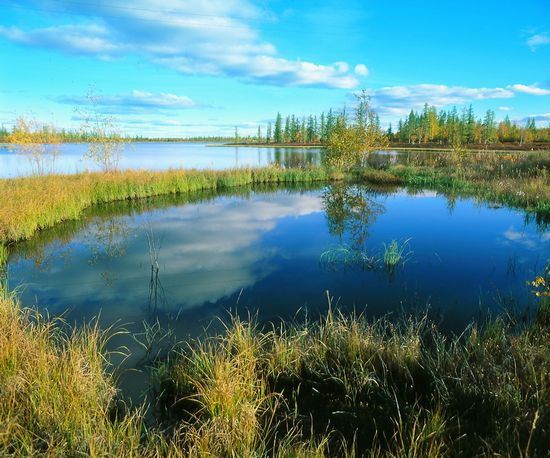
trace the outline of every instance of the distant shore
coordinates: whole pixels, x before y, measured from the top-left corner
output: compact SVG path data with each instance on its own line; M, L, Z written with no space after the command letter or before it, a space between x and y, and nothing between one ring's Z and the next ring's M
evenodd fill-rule
M537 151L546 151L550 152L550 144L526 144L522 145L514 144L499 144L487 145L474 144L472 145L464 145L464 150L473 152L480 151L487 151L507 153ZM233 142L229 143L214 143L207 146L244 147L271 148L324 148L324 145L320 143L305 143L301 144L291 143L242 143ZM410 150L427 151L452 151L453 149L447 145L425 144L416 144L390 143L386 149L389 150L406 151Z

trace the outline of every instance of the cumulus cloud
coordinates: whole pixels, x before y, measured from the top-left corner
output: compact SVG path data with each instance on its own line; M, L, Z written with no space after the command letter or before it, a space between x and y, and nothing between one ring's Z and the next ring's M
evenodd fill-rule
M73 18L71 24L25 30L15 27L0 27L0 36L24 45L45 47L72 54L97 56L103 58L114 58L130 54L146 55L152 62L168 66L184 74L200 74L232 76L250 82L276 85L329 87L350 89L358 85L358 80L344 61L327 64L288 59L279 55L274 45L261 39L259 32L251 23L261 21L263 12L249 0L211 0L207 2L197 2L189 0L169 0L155 7L145 0L136 0L130 8L124 0L114 0L100 3L70 2L64 5L55 3L57 9L61 8ZM355 67L356 74L363 76L367 67L361 64ZM51 6L49 0L34 0L33 4ZM75 19L75 15L87 19L79 22Z
M423 107L425 103L438 107L456 104L464 104L471 101L489 99L502 99L514 97L514 93L511 89L501 88L471 88L459 86L452 86L433 84L417 84L419 85L399 86L389 86L367 91L371 98L373 105L380 113L392 116L402 116L408 113L412 109L419 109Z
M530 50L534 51L540 46L550 44L550 34L545 32L543 33L536 34L532 36L527 40L527 45L532 49Z
M510 111L514 108L507 106L499 106L498 109L500 111Z
M160 112L195 108L199 106L195 101L186 96L167 93L162 93L156 94L143 91L135 90L129 93L100 96L96 98L97 104L103 113L138 113L155 111ZM90 103L87 97L77 96L62 96L55 99L59 102L76 106L87 105Z
M529 85L519 84L515 84L508 87L517 92L533 95L539 96L550 95L550 89L539 88L536 84Z

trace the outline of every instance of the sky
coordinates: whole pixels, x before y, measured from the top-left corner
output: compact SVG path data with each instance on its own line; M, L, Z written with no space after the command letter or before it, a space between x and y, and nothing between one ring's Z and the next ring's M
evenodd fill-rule
M17 117L24 116L68 128L80 128L89 105L88 94L93 93L99 111L114 118L124 133L160 137L183 137L201 135L232 135L236 125L241 134L255 134L258 126L273 120L278 112L303 116L353 105L354 94L365 88L384 125L394 123L412 109L421 110L425 102L438 108L465 107L471 103L480 118L487 109L495 110L497 120L506 117L522 123L526 117L535 117L539 126L550 124L550 0L403 1L209 0L132 0L0 0L0 123L9 129Z

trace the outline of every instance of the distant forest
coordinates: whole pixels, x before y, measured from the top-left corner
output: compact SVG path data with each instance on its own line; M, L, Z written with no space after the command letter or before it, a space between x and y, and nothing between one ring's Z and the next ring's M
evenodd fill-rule
M550 142L550 127L536 127L535 118L527 118L524 123L512 122L507 115L504 120L497 122L493 111L488 109L482 118L476 117L472 105L464 109L459 113L456 108L446 111L426 104L421 112L412 110L406 119L400 119L395 128L391 123L387 130L388 139L392 143L450 145L470 145L474 144L491 145L498 143L513 143L521 146L525 144ZM275 124L267 123L264 136L260 125L256 137L240 138L236 129L235 140L255 140L259 142L293 144L323 144L330 136L337 123L348 123L348 117L345 111L337 113L330 109L327 114L323 113L319 116L299 117L291 115L283 119L280 113L277 114ZM380 123L378 117L376 122Z
M412 110L405 119L400 119L396 126L390 124L386 133L391 144L456 146L457 145L522 145L550 143L550 125L540 127L536 126L535 118L528 118L523 122L512 122L507 115L500 123L495 120L495 113L491 110L487 110L483 117L477 117L471 105L459 112L456 107L449 110L439 110L435 107L426 104L421 112ZM141 136L125 137L127 141L145 142L150 141L181 142L189 141L206 142L229 142L251 144L321 145L325 143L337 125L349 123L348 114L345 109L338 112L331 109L326 113L304 117L289 115L284 118L279 112L274 121L258 127L256 135L241 136L236 126L234 136L200 136L173 138L150 138ZM43 139L54 139L58 142L87 142L93 139L93 134L76 130L56 129L51 126L44 126L32 133L38 143ZM0 142L9 142L10 131L2 127L0 131ZM376 116L376 123L381 123Z

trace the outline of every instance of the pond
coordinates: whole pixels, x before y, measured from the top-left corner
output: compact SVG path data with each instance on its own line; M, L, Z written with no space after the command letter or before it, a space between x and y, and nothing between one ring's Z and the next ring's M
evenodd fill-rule
M532 221L521 211L484 204L469 198L452 197L425 190L375 188L364 185L336 184L328 186L239 188L228 194L202 193L112 204L91 209L81 221L64 223L16 246L9 259L9 285L19 288L22 304L46 309L51 315L62 315L70 324L88 322L96 316L103 329L116 324L135 334L149 329L148 336L113 338L109 349L122 345L129 347L133 355L125 362L127 368L143 368L152 349L141 346L149 338L171 329L173 340L201 334L217 317L226 318L229 310L257 315L258 322L314 318L328 309L327 290L333 307L374 316L427 311L447 331L460 332L471 320L494 316L510 308L522 312L536 303L526 283L542 270L550 254L550 232ZM384 252L395 239L403 257L394 267L384 264ZM135 387L143 383L143 375L122 379L122 383Z
M282 148L236 147L223 146L210 143L146 142L128 144L124 149L119 167L121 169L138 169L161 170L172 168L201 169L223 169L245 167L256 167L277 164L288 167L318 164L320 160L320 148ZM95 163L85 158L88 146L81 143L66 143L59 145L58 154L53 162L50 155L45 156L44 168L47 172L64 173L73 173L99 170ZM0 178L10 178L33 174L33 164L28 157L18 153L15 148L4 145L0 150Z

